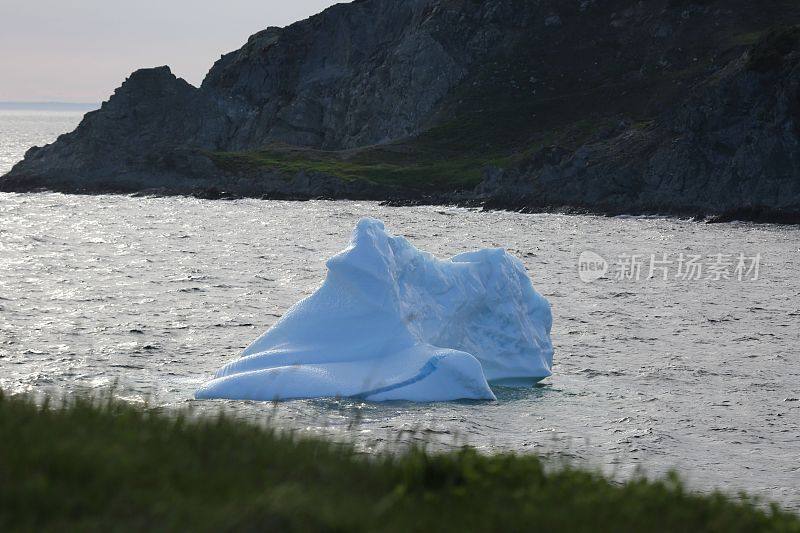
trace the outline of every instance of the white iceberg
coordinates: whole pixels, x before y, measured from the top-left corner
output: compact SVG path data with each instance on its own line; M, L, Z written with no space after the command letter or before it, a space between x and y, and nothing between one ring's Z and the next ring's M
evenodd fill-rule
M448 261L437 260L433 255L418 250L404 238L390 235L379 220L363 219L358 223L348 248L328 261L328 278L316 293L294 306L277 324L245 350L242 357L223 368L195 394L197 399L224 399L266 401L327 397L356 397L371 401L406 400L410 401L489 400L496 399L488 383L517 386L533 384L551 374L553 350L550 338L552 319L549 302L535 291L522 263L502 249L490 249L459 255Z

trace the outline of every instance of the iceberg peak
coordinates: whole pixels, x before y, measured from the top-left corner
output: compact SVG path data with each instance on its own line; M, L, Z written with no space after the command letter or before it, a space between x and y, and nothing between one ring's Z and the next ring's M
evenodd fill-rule
M389 234L380 220L365 218L358 222L347 248L327 262L328 276L320 289L288 311L282 319L244 351L242 357L221 369L195 396L199 399L241 399L263 401L324 397L357 397L372 401L402 400L419 401L443 401L463 399L488 400L496 399L488 383L511 385L533 384L551 374L553 350L550 338L552 320L549 302L535 291L521 261L501 249L489 249L461 254L445 262L415 248L407 239Z

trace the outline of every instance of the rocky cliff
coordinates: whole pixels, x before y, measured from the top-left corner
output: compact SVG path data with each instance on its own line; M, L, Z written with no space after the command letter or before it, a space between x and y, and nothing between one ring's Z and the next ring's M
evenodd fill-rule
M800 206L800 32L797 28L784 28L766 34L756 46L715 71L687 90L687 95L655 117L653 121L636 124L625 123L594 136L574 151L551 146L540 149L515 167L489 175L477 191L490 204L528 208L555 206L575 206L606 213L638 212L645 213L715 214L718 218L733 218L799 221Z
M285 28L269 28L251 37L242 48L217 60L199 89L177 78L165 67L135 72L99 110L88 114L77 129L48 146L34 149L0 181L0 190L24 191L42 188L72 192L158 191L162 193L300 197L373 198L469 202L508 208L547 209L577 208L600 212L674 213L800 220L800 39L800 5L793 1L693 0L486 0L360 0L335 6L314 17Z

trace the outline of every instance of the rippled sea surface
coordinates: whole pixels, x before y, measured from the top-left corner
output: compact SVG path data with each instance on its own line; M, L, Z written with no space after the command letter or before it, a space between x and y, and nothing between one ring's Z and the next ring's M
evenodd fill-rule
M278 423L295 430L320 432L356 441L365 451L422 442L438 448L468 443L482 450L565 454L574 461L624 477L639 469L656 476L676 467L695 489L749 492L797 511L800 507L800 231L794 227L740 224L706 225L678 220L518 214L432 207L390 208L363 202L206 201L183 198L142 198L45 194L0 194L0 388L14 392L104 391L116 383L117 394L125 399L206 412L222 408L249 421ZM278 405L229 402L203 403L192 400L194 390L279 318L293 303L315 291L325 277L325 259L344 247L354 223L362 216L381 217L392 231L442 258L481 247L505 247L524 260L536 287L554 306L555 375L535 389L498 389L498 403L372 404L343 400L294 401ZM676 279L677 264L649 278L650 257L701 255L708 272L714 255L761 257L759 279L733 280ZM0 114L0 163L5 171L31 145L47 142L76 123L80 115L43 115L25 125ZM578 274L578 256L590 249L611 262L611 273L592 283L583 283ZM641 255L644 264L639 279L616 280L615 271L626 255Z

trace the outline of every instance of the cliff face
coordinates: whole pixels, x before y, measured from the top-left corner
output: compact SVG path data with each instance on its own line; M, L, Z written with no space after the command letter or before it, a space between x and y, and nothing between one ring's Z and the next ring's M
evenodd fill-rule
M284 29L272 28L253 36L243 48L225 56L215 64L202 86L202 90L219 103L236 126L230 132L225 148L234 149L257 147L268 141L279 141L294 145L334 149L349 148L393 140L417 133L429 118L435 106L464 75L465 58L457 56L461 43L449 47L433 38L438 22L431 12L435 3L428 0L393 1L379 0L337 6L308 21Z
M77 130L46 147L32 150L0 183L1 190L130 191L157 189L166 193L192 193L212 189L243 195L410 198L428 195L506 207L553 208L572 206L607 212L719 213L746 210L800 214L798 53L800 8L794 1L694 0L574 0L362 0L334 6L317 16L285 28L270 28L251 37L242 48L219 59L198 89L174 77L166 67L135 72L98 111L88 114Z
M591 139L574 151L553 147L544 148L515 167L489 176L477 191L490 203L524 207L571 206L611 213L638 212L667 212L685 214L712 214L750 219L799 219L800 206L800 30L791 28L768 33L751 51L735 59L691 89L685 99L669 107L652 122L640 124L623 124Z

